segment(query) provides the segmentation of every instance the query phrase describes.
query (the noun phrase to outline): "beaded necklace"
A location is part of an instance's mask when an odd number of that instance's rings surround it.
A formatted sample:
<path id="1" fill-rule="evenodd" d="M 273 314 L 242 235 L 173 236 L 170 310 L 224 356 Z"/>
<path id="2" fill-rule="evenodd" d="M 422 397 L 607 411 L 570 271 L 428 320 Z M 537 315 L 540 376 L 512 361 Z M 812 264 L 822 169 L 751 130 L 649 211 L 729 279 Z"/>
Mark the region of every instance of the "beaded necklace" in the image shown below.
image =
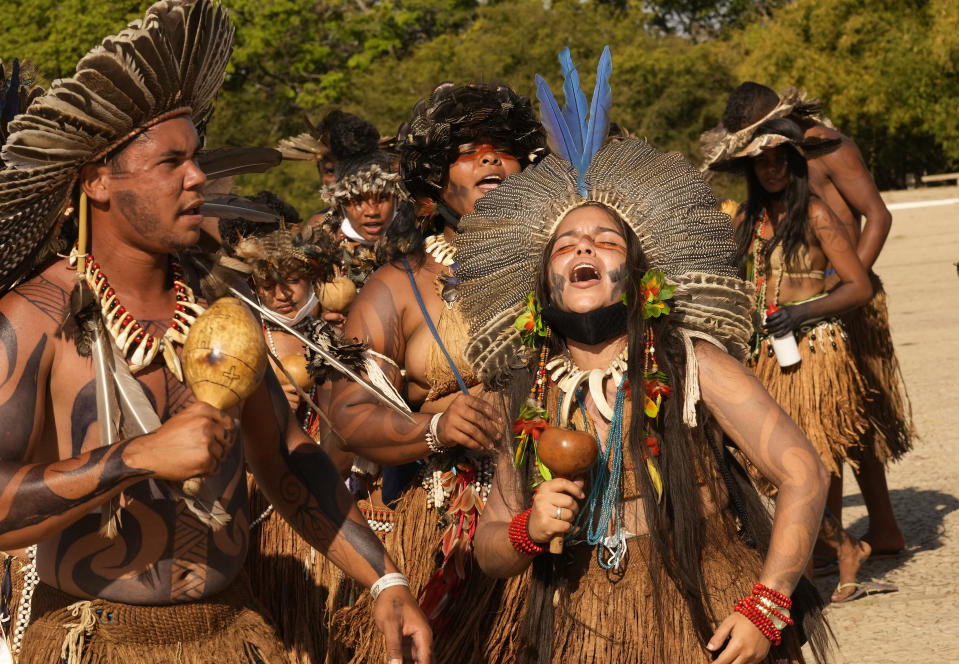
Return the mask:
<path id="1" fill-rule="evenodd" d="M 599 458 L 590 471 L 590 491 L 575 524 L 575 530 L 585 531 L 586 542 L 591 546 L 603 543 L 602 547 L 596 548 L 597 562 L 603 569 L 614 569 L 625 554 L 625 539 L 622 528 L 622 500 L 621 489 L 623 466 L 623 421 L 627 381 L 623 379 L 618 386 L 605 447 L 601 445 L 595 425 L 593 431 L 599 450 Z M 575 396 L 584 421 L 590 421 L 581 389 L 577 389 Z M 614 516 L 615 520 L 614 534 L 611 538 L 607 537 L 610 521 Z"/>
<path id="2" fill-rule="evenodd" d="M 159 339 L 148 333 L 120 302 L 116 292 L 92 255 L 88 253 L 85 258 L 85 280 L 98 299 L 106 328 L 130 366 L 131 372 L 135 374 L 150 365 L 161 352 L 168 368 L 181 383 L 183 376 L 179 358 L 173 347 L 174 343 L 183 344 L 196 317 L 204 312 L 205 308 L 197 303 L 193 291 L 183 280 L 182 268 L 176 258 L 171 257 L 171 270 L 173 275 L 176 303 L 170 326 Z"/>
<path id="3" fill-rule="evenodd" d="M 756 287 L 756 313 L 762 321 L 763 313 L 766 309 L 767 275 L 768 268 L 766 247 L 769 241 L 763 237 L 766 224 L 769 219 L 768 210 L 764 209 L 762 218 L 755 223 L 753 237 L 751 245 L 751 274 L 747 273 L 747 275 Z M 780 267 L 774 293 L 772 306 L 778 306 L 779 299 L 783 277 L 783 271 Z M 759 353 L 762 336 L 757 325 L 757 331 L 754 337 L 754 346 L 752 352 L 752 357 Z"/>

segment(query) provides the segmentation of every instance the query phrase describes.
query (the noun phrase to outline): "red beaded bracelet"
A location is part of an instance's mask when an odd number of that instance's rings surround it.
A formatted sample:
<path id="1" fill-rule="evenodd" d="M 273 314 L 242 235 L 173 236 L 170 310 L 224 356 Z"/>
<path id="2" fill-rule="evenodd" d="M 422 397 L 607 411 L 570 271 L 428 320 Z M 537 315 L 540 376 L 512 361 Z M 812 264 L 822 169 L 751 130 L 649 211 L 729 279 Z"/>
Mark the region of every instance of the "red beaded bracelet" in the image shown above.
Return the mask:
<path id="1" fill-rule="evenodd" d="M 753 587 L 752 593 L 755 595 L 762 596 L 774 602 L 784 609 L 789 610 L 792 608 L 792 602 L 791 598 L 782 593 L 772 589 L 762 584 L 756 583 Z"/>
<path id="2" fill-rule="evenodd" d="M 778 646 L 781 642 L 781 632 L 777 629 L 768 616 L 759 609 L 755 604 L 755 600 L 750 596 L 736 603 L 734 610 L 743 615 L 753 623 L 772 644 Z"/>
<path id="3" fill-rule="evenodd" d="M 537 555 L 541 554 L 545 551 L 545 547 L 538 544 L 530 538 L 528 530 L 528 521 L 532 507 L 514 516 L 509 527 L 509 539 L 513 547 L 520 553 L 530 555 Z"/>

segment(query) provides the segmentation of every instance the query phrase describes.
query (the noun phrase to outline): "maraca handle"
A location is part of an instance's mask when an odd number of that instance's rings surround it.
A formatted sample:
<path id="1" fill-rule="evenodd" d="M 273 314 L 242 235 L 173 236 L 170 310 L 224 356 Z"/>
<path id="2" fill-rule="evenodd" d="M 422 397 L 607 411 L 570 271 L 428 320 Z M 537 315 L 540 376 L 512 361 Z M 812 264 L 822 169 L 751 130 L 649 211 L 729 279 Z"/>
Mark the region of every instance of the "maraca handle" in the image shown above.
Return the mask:
<path id="1" fill-rule="evenodd" d="M 550 542 L 549 549 L 551 554 L 562 554 L 564 546 L 564 537 L 561 535 L 557 535 L 552 538 Z"/>

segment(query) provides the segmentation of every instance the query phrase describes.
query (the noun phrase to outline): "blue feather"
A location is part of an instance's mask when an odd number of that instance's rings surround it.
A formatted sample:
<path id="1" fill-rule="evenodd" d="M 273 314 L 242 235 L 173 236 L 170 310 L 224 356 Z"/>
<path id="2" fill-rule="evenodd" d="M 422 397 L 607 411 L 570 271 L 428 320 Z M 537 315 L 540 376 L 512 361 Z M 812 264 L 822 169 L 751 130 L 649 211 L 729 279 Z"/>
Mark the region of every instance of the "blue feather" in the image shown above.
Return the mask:
<path id="1" fill-rule="evenodd" d="M 561 110 L 545 80 L 537 74 L 535 78 L 537 86 L 537 97 L 540 102 L 540 118 L 550 140 L 550 147 L 558 156 L 572 163 L 575 157 L 579 155 L 579 151 L 573 142 L 572 135 Z"/>
<path id="2" fill-rule="evenodd" d="M 584 157 L 588 154 L 586 161 L 586 167 L 602 146 L 608 133 L 611 104 L 611 90 L 609 82 L 612 71 L 611 54 L 608 46 L 605 46 L 597 68 L 597 78 L 590 107 L 590 116 L 585 141 Z"/>
<path id="3" fill-rule="evenodd" d="M 588 109 L 586 96 L 581 90 L 578 72 L 572 61 L 570 52 L 568 48 L 564 48 L 559 55 L 559 61 L 561 65 L 564 82 L 564 102 L 563 115 L 570 129 L 573 141 L 577 148 L 577 152 L 581 155 L 585 146 L 584 142 L 587 126 Z"/>

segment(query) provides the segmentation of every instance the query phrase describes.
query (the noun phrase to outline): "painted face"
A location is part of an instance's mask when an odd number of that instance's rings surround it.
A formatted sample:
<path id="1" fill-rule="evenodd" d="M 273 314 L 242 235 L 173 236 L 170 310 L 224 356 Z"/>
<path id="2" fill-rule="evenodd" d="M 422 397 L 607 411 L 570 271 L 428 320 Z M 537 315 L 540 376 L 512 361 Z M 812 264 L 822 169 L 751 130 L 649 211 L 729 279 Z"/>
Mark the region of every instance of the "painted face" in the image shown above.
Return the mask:
<path id="1" fill-rule="evenodd" d="M 521 170 L 520 164 L 507 148 L 486 142 L 476 142 L 459 146 L 459 156 L 449 167 L 446 180 L 442 189 L 441 198 L 453 211 L 460 215 L 473 213 L 475 202 L 489 191 L 495 188 L 508 176 Z"/>
<path id="2" fill-rule="evenodd" d="M 256 279 L 256 292 L 262 304 L 271 310 L 285 317 L 292 317 L 306 304 L 311 292 L 311 283 L 297 272 L 289 272 L 282 275 L 281 281 L 275 281 L 269 278 Z"/>
<path id="3" fill-rule="evenodd" d="M 753 159 L 753 170 L 763 189 L 770 194 L 776 194 L 784 191 L 788 184 L 790 176 L 787 159 L 788 146 L 781 145 L 770 149 L 766 149 Z"/>
<path id="4" fill-rule="evenodd" d="M 105 181 L 110 205 L 114 206 L 128 223 L 130 233 L 127 238 L 131 243 L 157 253 L 168 253 L 181 250 L 196 243 L 200 236 L 199 228 L 203 218 L 198 209 L 204 201 L 202 189 L 207 179 L 195 162 L 194 157 L 199 147 L 199 140 L 192 120 L 187 116 L 180 116 L 157 124 L 135 140 L 117 156 Z"/>
<path id="5" fill-rule="evenodd" d="M 571 211 L 557 227 L 548 265 L 548 281 L 551 302 L 560 310 L 577 313 L 585 313 L 613 304 L 618 301 L 625 288 L 627 245 L 620 223 L 605 209 L 597 206 L 584 206 Z"/>
<path id="6" fill-rule="evenodd" d="M 367 241 L 374 242 L 384 235 L 392 220 L 394 212 L 394 197 L 390 195 L 376 194 L 371 193 L 351 201 L 343 207 L 352 228 Z"/>

